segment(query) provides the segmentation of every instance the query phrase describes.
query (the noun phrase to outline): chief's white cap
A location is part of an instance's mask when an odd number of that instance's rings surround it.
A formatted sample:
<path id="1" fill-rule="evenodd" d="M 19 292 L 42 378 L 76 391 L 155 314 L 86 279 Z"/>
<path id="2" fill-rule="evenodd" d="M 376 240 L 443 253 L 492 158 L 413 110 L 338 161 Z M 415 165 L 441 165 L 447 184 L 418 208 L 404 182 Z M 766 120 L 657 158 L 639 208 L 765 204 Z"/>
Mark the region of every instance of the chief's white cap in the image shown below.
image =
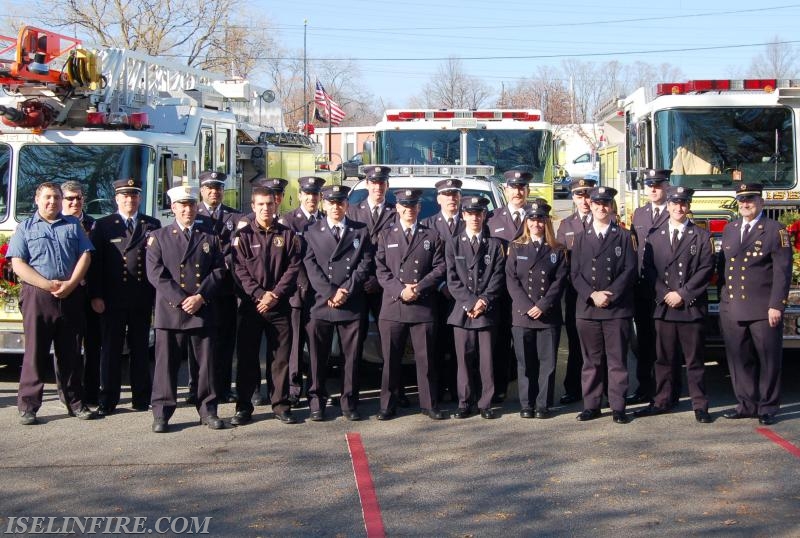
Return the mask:
<path id="1" fill-rule="evenodd" d="M 197 202 L 199 199 L 199 190 L 197 187 L 189 186 L 177 186 L 168 190 L 167 195 L 172 203 L 186 201 L 192 201 Z"/>

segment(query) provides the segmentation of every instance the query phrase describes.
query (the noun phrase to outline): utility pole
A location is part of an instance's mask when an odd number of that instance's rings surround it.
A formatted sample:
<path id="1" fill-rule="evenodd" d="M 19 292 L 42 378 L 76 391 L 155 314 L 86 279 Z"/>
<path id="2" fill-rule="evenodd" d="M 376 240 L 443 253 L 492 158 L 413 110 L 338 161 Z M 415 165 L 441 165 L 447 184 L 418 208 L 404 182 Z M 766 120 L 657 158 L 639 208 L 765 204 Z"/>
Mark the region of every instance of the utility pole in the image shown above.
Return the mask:
<path id="1" fill-rule="evenodd" d="M 304 126 L 308 124 L 308 109 L 307 86 L 307 57 L 306 53 L 307 39 L 307 19 L 304 19 L 304 36 L 303 59 L 303 110 Z"/>

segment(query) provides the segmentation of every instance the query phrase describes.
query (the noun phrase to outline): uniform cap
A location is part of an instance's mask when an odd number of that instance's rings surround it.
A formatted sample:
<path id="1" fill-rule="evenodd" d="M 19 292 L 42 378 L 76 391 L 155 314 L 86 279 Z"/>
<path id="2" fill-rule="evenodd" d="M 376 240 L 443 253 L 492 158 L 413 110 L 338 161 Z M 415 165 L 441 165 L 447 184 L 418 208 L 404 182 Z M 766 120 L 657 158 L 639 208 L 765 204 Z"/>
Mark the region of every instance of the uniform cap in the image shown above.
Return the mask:
<path id="1" fill-rule="evenodd" d="M 533 176 L 530 172 L 515 170 L 510 170 L 504 173 L 504 177 L 506 185 L 511 186 L 523 186 L 528 185 L 533 178 Z"/>
<path id="2" fill-rule="evenodd" d="M 460 192 L 463 183 L 461 180 L 454 178 L 447 178 L 439 181 L 435 183 L 435 188 L 437 189 L 437 193 L 454 192 Z"/>
<path id="3" fill-rule="evenodd" d="M 551 209 L 552 209 L 550 205 L 543 203 L 535 202 L 531 204 L 530 208 L 525 215 L 527 219 L 539 218 L 548 217 Z"/>
<path id="4" fill-rule="evenodd" d="M 391 168 L 387 166 L 369 166 L 362 169 L 363 174 L 364 174 L 367 181 L 379 182 L 386 181 L 389 179 Z"/>
<path id="5" fill-rule="evenodd" d="M 120 179 L 113 182 L 115 193 L 136 192 L 141 192 L 142 188 L 142 184 L 141 181 L 133 178 L 129 178 L 125 179 Z"/>
<path id="6" fill-rule="evenodd" d="M 299 188 L 302 192 L 311 193 L 319 193 L 325 183 L 325 179 L 320 177 L 314 176 L 305 176 L 298 179 Z"/>
<path id="7" fill-rule="evenodd" d="M 179 202 L 197 202 L 199 199 L 199 189 L 196 187 L 185 185 L 187 186 L 180 186 L 174 187 L 168 190 L 167 195 L 172 203 Z"/>
<path id="8" fill-rule="evenodd" d="M 402 205 L 412 206 L 417 204 L 420 202 L 423 192 L 421 189 L 402 189 L 394 192 L 395 196 L 396 202 Z"/>
<path id="9" fill-rule="evenodd" d="M 480 211 L 486 211 L 491 200 L 483 196 L 469 196 L 462 199 L 462 211 L 471 211 L 475 212 Z"/>
<path id="10" fill-rule="evenodd" d="M 736 189 L 736 196 L 737 200 L 754 196 L 761 196 L 763 191 L 763 185 L 759 183 L 743 183 L 738 185 Z"/>
<path id="11" fill-rule="evenodd" d="M 587 191 L 595 187 L 597 183 L 597 181 L 593 179 L 573 179 L 569 184 L 569 188 L 572 193 Z"/>
<path id="12" fill-rule="evenodd" d="M 350 187 L 342 185 L 332 185 L 328 186 L 324 186 L 321 190 L 322 198 L 328 201 L 339 201 L 347 199 L 350 189 Z"/>
<path id="13" fill-rule="evenodd" d="M 667 182 L 669 181 L 672 170 L 668 169 L 646 169 L 645 172 L 645 176 L 643 181 L 646 186 L 652 186 L 658 183 L 663 182 Z"/>
<path id="14" fill-rule="evenodd" d="M 689 187 L 679 186 L 672 186 L 667 189 L 667 201 L 676 202 L 691 202 L 694 191 L 695 190 Z"/>
<path id="15" fill-rule="evenodd" d="M 212 185 L 220 185 L 224 184 L 227 178 L 226 174 L 222 172 L 210 171 L 204 171 L 200 173 L 199 178 L 201 186 Z"/>
<path id="16" fill-rule="evenodd" d="M 590 200 L 595 201 L 606 201 L 611 202 L 617 193 L 617 190 L 611 187 L 600 186 L 602 187 L 593 187 L 589 192 Z"/>

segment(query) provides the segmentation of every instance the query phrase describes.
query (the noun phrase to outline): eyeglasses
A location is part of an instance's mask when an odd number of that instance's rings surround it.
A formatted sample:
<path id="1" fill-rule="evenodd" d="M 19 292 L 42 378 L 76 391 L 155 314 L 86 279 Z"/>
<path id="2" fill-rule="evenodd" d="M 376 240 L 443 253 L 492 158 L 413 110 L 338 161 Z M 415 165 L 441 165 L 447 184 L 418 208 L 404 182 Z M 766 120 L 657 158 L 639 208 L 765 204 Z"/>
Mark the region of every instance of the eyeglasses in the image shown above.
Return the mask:
<path id="1" fill-rule="evenodd" d="M 64 196 L 63 198 L 68 201 L 70 202 L 77 201 L 75 200 L 79 201 L 83 200 L 83 196 L 79 195 L 74 195 L 76 196 Z"/>

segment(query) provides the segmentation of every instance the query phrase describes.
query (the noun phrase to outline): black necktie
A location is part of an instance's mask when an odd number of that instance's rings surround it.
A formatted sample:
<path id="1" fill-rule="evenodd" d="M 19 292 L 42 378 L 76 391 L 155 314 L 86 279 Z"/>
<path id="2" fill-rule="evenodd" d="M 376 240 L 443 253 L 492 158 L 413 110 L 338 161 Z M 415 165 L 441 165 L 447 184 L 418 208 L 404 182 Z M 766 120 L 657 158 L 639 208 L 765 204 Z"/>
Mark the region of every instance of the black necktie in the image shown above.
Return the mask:
<path id="1" fill-rule="evenodd" d="M 604 239 L 604 235 L 602 233 L 598 232 L 597 236 L 600 242 L 602 242 Z"/>
<path id="2" fill-rule="evenodd" d="M 407 244 L 410 244 L 412 237 L 412 230 L 411 228 L 407 228 L 405 231 L 405 239 Z"/>
<path id="3" fill-rule="evenodd" d="M 477 253 L 478 240 L 477 236 L 473 236 L 470 242 L 473 254 Z"/>
<path id="4" fill-rule="evenodd" d="M 513 218 L 514 225 L 516 229 L 518 229 L 520 225 L 521 220 L 519 214 L 519 212 L 515 212 Z"/>
<path id="5" fill-rule="evenodd" d="M 315 215 L 311 214 L 308 219 L 308 221 L 309 225 L 310 225 L 314 224 L 315 220 Z"/>
<path id="6" fill-rule="evenodd" d="M 191 232 L 189 228 L 185 228 L 183 233 L 187 241 L 190 239 L 190 234 Z"/>
<path id="7" fill-rule="evenodd" d="M 333 230 L 334 239 L 335 237 L 337 243 L 339 242 L 341 237 L 340 233 L 340 229 L 339 226 L 334 226 L 332 232 Z"/>
<path id="8" fill-rule="evenodd" d="M 540 242 L 537 240 L 538 241 L 534 241 L 533 244 L 536 250 L 538 251 L 541 246 Z"/>
<path id="9" fill-rule="evenodd" d="M 582 225 L 585 231 L 587 228 L 589 219 L 588 214 L 582 217 Z"/>
<path id="10" fill-rule="evenodd" d="M 450 234 L 452 234 L 454 231 L 455 226 L 454 219 L 451 217 L 449 217 L 447 222 Z"/>
<path id="11" fill-rule="evenodd" d="M 657 221 L 660 215 L 660 210 L 657 206 L 653 211 L 653 222 Z"/>
<path id="12" fill-rule="evenodd" d="M 749 224 L 751 223 L 746 223 L 743 229 L 742 241 L 743 243 L 746 239 L 749 233 L 751 225 Z"/>
<path id="13" fill-rule="evenodd" d="M 128 233 L 132 234 L 134 230 L 134 225 L 133 220 L 132 218 L 128 218 L 127 221 L 127 229 Z"/>
<path id="14" fill-rule="evenodd" d="M 375 206 L 372 211 L 372 219 L 373 223 L 377 222 L 379 217 L 379 206 Z"/>
<path id="15" fill-rule="evenodd" d="M 679 231 L 676 227 L 673 231 L 671 244 L 673 252 L 677 247 L 677 245 L 679 241 Z"/>

